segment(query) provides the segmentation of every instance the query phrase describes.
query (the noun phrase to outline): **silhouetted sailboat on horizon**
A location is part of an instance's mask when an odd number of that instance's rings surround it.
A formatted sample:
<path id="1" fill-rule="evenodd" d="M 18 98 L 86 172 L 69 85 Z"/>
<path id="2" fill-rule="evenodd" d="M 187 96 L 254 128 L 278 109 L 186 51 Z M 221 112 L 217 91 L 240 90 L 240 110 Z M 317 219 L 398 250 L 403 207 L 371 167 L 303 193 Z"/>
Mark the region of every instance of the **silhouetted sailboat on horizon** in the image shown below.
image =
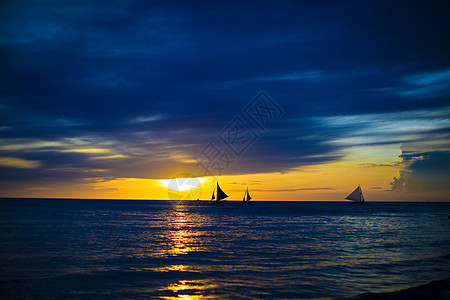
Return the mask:
<path id="1" fill-rule="evenodd" d="M 359 203 L 361 204 L 365 202 L 364 196 L 363 195 L 362 190 L 360 186 L 358 186 L 352 193 L 348 195 L 345 199 L 353 201 L 353 203 Z"/>
<path id="2" fill-rule="evenodd" d="M 252 199 L 248 191 L 248 186 L 247 189 L 245 193 L 243 198 L 243 202 L 248 202 Z"/>
<path id="3" fill-rule="evenodd" d="M 219 202 L 228 197 L 228 195 L 224 192 L 223 191 L 220 187 L 217 181 L 217 198 L 216 198 L 214 193 L 216 189 L 212 191 L 214 192 L 213 193 L 211 199 L 212 202 Z"/>

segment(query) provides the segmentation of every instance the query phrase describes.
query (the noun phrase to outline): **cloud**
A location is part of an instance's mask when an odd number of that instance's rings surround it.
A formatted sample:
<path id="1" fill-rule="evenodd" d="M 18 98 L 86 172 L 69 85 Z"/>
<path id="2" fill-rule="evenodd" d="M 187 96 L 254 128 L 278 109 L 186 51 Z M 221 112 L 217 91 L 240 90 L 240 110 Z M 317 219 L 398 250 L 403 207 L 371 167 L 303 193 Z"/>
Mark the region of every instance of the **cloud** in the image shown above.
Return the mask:
<path id="1" fill-rule="evenodd" d="M 233 88 L 231 87 L 244 86 L 249 84 L 269 82 L 295 81 L 302 81 L 309 82 L 313 80 L 318 80 L 324 75 L 322 71 L 313 70 L 311 71 L 295 71 L 287 73 L 280 73 L 261 75 L 235 80 L 214 83 L 212 84 L 208 84 L 208 87 Z"/>
<path id="2" fill-rule="evenodd" d="M 322 75 L 320 71 L 298 71 L 300 72 L 296 72 L 281 74 L 277 74 L 266 76 L 253 78 L 252 81 L 273 81 L 294 80 L 304 80 L 317 79 L 321 77 Z"/>
<path id="3" fill-rule="evenodd" d="M 402 163 L 398 161 L 394 161 L 396 162 L 382 163 L 361 163 L 358 165 L 369 167 L 395 167 L 400 165 Z"/>
<path id="4" fill-rule="evenodd" d="M 104 139 L 92 137 L 90 138 L 82 137 L 80 138 L 61 138 L 53 141 L 34 139 L 0 139 L 0 142 L 4 145 L 0 146 L 0 152 L 28 152 L 32 151 L 37 152 L 68 152 L 81 153 L 95 155 L 109 155 L 114 154 L 114 150 L 109 148 L 113 145 L 111 141 L 105 141 Z"/>
<path id="5" fill-rule="evenodd" d="M 399 95 L 399 96 L 411 99 L 423 99 L 444 98 L 450 96 L 450 69 L 443 69 L 430 72 L 416 72 L 404 75 L 400 78 L 400 84 L 393 86 L 383 87 L 372 89 L 376 92 L 386 93 L 392 95 Z"/>
<path id="6" fill-rule="evenodd" d="M 405 165 L 405 169 L 400 171 L 400 176 L 394 178 L 390 184 L 393 192 L 435 191 L 450 191 L 450 176 L 448 172 L 450 168 L 450 151 L 441 151 L 425 152 L 421 153 L 417 152 L 404 151 L 404 153 L 400 156 L 403 160 L 403 164 Z"/>
<path id="7" fill-rule="evenodd" d="M 445 83 L 449 86 L 450 74 L 450 70 L 440 70 L 440 71 L 411 75 L 405 78 L 405 81 L 410 84 L 413 84 L 419 86 L 428 86 L 438 84 Z"/>
<path id="8" fill-rule="evenodd" d="M 404 85 L 398 93 L 398 94 L 404 96 L 409 96 L 421 98 L 426 98 L 440 96 L 450 96 L 450 69 L 446 69 L 437 71 L 418 74 L 409 75 L 404 78 L 405 87 Z"/>
<path id="9" fill-rule="evenodd" d="M 391 144 L 413 143 L 434 141 L 438 142 L 442 141 L 442 137 L 450 132 L 450 107 L 443 107 L 439 108 L 415 110 L 409 110 L 385 113 L 348 115 L 312 118 L 319 124 L 325 127 L 333 128 L 335 132 L 335 137 L 325 142 L 340 146 L 348 146 Z"/>
<path id="10" fill-rule="evenodd" d="M 157 114 L 155 115 L 150 115 L 140 116 L 132 118 L 127 121 L 126 120 L 126 124 L 135 124 L 152 122 L 161 120 L 165 117 L 162 115 Z"/>
<path id="11" fill-rule="evenodd" d="M 40 163 L 36 161 L 27 160 L 18 158 L 8 157 L 0 157 L 0 166 L 7 167 L 18 168 L 23 169 L 23 168 L 27 169 L 34 168 L 38 168 L 40 165 Z"/>
<path id="12" fill-rule="evenodd" d="M 30 187 L 32 188 L 28 188 L 25 190 L 34 191 L 45 191 L 54 190 L 54 188 L 48 187 Z"/>
<path id="13" fill-rule="evenodd" d="M 396 192 L 413 192 L 422 190 L 422 188 L 420 184 L 411 178 L 410 173 L 409 175 L 408 171 L 402 170 L 404 171 L 400 171 L 400 175 L 398 178 L 394 177 L 392 182 L 388 183 L 391 185 L 391 191 Z"/>

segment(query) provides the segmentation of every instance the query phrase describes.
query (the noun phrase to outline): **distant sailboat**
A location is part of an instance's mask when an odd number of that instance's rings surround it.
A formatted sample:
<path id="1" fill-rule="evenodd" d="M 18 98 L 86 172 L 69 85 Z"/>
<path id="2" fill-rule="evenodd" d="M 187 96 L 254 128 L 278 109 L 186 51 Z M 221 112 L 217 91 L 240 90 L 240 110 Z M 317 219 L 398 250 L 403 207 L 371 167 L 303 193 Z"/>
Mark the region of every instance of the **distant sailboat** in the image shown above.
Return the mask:
<path id="1" fill-rule="evenodd" d="M 218 183 L 217 181 L 217 200 L 214 194 L 214 190 L 212 196 L 211 201 L 218 202 L 219 202 L 228 197 L 228 195 L 224 192 L 223 191 L 220 187 Z"/>
<path id="2" fill-rule="evenodd" d="M 362 191 L 362 190 L 359 185 L 354 191 L 345 198 L 346 199 L 353 201 L 353 203 L 364 203 L 365 201 Z"/>
<path id="3" fill-rule="evenodd" d="M 243 202 L 247 202 L 251 200 L 252 199 L 250 195 L 249 196 L 248 188 L 247 186 L 247 189 L 245 193 L 243 198 Z"/>

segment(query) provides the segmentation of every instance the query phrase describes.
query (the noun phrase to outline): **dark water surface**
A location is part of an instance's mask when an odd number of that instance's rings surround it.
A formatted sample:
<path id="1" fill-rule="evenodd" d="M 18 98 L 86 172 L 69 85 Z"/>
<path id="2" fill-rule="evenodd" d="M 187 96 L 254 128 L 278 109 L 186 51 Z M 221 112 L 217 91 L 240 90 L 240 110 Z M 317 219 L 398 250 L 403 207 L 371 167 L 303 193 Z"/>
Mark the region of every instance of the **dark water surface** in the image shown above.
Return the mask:
<path id="1" fill-rule="evenodd" d="M 217 204 L 206 202 L 74 200 L 1 199 L 0 207 L 0 298 L 11 298 L 168 299 L 280 299 L 345 298 L 368 292 L 390 291 L 426 283 L 430 281 L 450 277 L 450 203 L 381 203 L 369 202 L 363 205 L 340 202 L 228 202 Z"/>

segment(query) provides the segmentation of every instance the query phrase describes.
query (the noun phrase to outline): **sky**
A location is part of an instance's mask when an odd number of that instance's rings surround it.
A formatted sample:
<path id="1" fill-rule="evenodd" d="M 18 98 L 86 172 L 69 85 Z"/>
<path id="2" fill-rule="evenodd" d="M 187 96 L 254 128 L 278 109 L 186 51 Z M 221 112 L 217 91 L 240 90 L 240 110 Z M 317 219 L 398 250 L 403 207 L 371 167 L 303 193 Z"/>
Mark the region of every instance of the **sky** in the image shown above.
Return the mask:
<path id="1" fill-rule="evenodd" d="M 231 200 L 241 200 L 247 185 L 254 200 L 342 200 L 360 184 L 367 201 L 450 201 L 450 34 L 449 1 L 139 1 L 135 0 L 113 1 L 5 1 L 0 3 L 0 197 L 43 197 L 125 199 L 171 199 L 181 196 L 209 199 L 218 179 Z M 179 187 L 173 188 L 174 178 L 192 178 L 175 184 Z"/>

